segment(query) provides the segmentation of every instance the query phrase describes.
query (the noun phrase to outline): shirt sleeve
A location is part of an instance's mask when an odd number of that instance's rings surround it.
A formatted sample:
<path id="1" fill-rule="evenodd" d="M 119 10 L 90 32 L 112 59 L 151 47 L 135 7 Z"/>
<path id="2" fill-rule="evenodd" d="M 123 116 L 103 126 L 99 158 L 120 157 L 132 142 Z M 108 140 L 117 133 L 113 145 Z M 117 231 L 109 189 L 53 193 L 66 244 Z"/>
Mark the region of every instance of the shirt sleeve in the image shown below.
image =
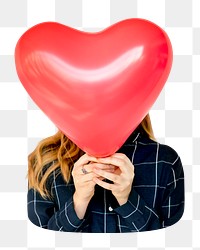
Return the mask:
<path id="1" fill-rule="evenodd" d="M 133 232 L 147 231 L 150 230 L 157 229 L 161 228 L 161 225 L 159 217 L 155 211 L 154 210 L 154 209 L 148 207 L 146 203 L 136 191 L 133 187 L 130 194 L 128 201 L 123 205 L 116 208 L 114 210 L 121 218 L 122 222 Z"/>
<path id="2" fill-rule="evenodd" d="M 175 224 L 176 222 L 180 220 L 184 212 L 185 191 L 184 186 L 184 173 L 181 160 L 179 156 L 173 164 L 171 168 L 171 172 L 169 177 L 162 207 L 162 226 L 165 227 Z"/>
<path id="3" fill-rule="evenodd" d="M 85 219 L 80 220 L 77 216 L 75 211 L 74 208 L 73 200 L 72 196 L 57 212 L 55 206 L 55 205 L 53 201 L 44 199 L 38 192 L 31 188 L 28 192 L 28 216 L 31 222 L 37 226 L 47 229 L 58 231 L 76 232 L 80 231 Z"/>
<path id="4" fill-rule="evenodd" d="M 159 213 L 152 208 L 148 206 L 144 200 L 133 188 L 129 196 L 127 203 L 114 209 L 115 212 L 120 216 L 123 221 L 131 231 L 146 231 L 158 229 L 172 225 L 178 221 L 182 217 L 184 210 L 184 174 L 182 164 L 179 156 L 172 165 L 170 172 L 169 178 L 163 200 L 161 206 L 161 212 Z"/>

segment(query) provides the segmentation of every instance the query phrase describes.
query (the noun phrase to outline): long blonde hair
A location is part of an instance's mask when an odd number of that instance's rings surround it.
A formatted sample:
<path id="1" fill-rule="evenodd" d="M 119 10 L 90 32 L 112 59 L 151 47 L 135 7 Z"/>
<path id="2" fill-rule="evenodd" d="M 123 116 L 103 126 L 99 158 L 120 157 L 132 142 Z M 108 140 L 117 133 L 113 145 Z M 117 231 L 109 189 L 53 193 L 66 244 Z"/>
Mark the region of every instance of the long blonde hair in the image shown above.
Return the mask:
<path id="1" fill-rule="evenodd" d="M 51 198 L 51 193 L 47 187 L 47 183 L 48 177 L 52 175 L 54 171 L 58 174 L 61 173 L 67 184 L 71 177 L 72 168 L 73 168 L 74 163 L 85 153 L 59 130 L 55 135 L 51 136 L 40 141 L 35 149 L 28 157 L 28 179 L 29 189 L 33 188 L 40 193 L 42 197 L 47 198 Z M 155 140 L 150 118 L 149 114 L 147 114 L 138 127 L 147 135 L 150 139 Z"/>

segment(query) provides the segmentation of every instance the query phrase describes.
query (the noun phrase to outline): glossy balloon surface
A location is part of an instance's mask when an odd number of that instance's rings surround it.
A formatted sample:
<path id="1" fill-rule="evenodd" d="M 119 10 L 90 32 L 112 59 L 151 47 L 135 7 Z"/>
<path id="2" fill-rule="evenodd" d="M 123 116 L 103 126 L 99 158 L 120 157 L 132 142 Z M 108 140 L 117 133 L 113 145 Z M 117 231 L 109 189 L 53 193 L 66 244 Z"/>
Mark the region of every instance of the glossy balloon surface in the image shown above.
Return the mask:
<path id="1" fill-rule="evenodd" d="M 144 19 L 132 18 L 118 22 L 99 32 L 83 32 L 61 24 L 52 22 L 41 23 L 27 30 L 21 37 L 16 45 L 15 56 L 16 67 L 19 78 L 25 88 L 33 100 L 61 131 L 83 150 L 91 155 L 102 157 L 110 155 L 118 150 L 148 112 L 157 98 L 167 79 L 172 65 L 172 49 L 170 41 L 165 31 L 155 24 Z"/>

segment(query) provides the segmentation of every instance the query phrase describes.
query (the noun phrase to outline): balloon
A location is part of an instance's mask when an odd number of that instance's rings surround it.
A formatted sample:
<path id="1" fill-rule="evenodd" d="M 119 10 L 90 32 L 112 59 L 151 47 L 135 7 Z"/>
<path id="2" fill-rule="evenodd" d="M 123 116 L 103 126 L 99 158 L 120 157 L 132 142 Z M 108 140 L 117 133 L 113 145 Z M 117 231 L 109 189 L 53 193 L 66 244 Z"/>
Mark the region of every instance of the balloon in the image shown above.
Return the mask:
<path id="1" fill-rule="evenodd" d="M 172 49 L 170 41 L 165 31 L 155 24 L 145 19 L 131 18 L 114 24 L 101 31 L 92 33 L 80 31 L 70 27 L 54 22 L 41 23 L 30 28 L 22 35 L 17 43 L 15 51 L 15 59 L 16 69 L 20 80 L 26 90 L 34 101 L 62 132 L 84 151 L 97 157 L 103 157 L 111 155 L 119 149 L 149 111 L 163 87 L 168 77 L 172 63 Z"/>

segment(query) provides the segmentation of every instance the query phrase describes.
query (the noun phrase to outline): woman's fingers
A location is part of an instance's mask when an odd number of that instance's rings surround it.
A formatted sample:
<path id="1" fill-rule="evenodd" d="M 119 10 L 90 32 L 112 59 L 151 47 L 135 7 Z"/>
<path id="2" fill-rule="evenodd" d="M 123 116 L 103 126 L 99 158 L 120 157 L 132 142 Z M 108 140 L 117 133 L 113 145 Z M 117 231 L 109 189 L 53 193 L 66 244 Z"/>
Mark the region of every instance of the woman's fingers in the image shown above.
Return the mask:
<path id="1" fill-rule="evenodd" d="M 127 172 L 125 161 L 123 159 L 117 158 L 113 156 L 109 156 L 111 157 L 102 158 L 98 158 L 98 162 L 104 164 L 108 165 L 109 164 L 113 165 L 117 167 L 119 167 L 122 172 Z"/>
<path id="2" fill-rule="evenodd" d="M 94 168 L 97 168 L 105 170 L 109 172 L 114 172 L 116 169 L 116 167 L 112 165 L 108 164 L 110 165 L 99 163 L 94 162 L 90 162 L 88 163 L 87 161 L 83 160 L 84 161 L 81 161 L 74 167 L 73 172 L 74 172 L 79 175 L 86 174 L 87 174 L 93 171 Z M 81 163 L 85 163 L 86 164 L 81 164 Z"/>
<path id="3" fill-rule="evenodd" d="M 97 167 L 112 172 L 112 170 L 116 170 L 116 166 L 120 168 L 122 172 L 125 171 L 126 171 L 126 166 L 128 161 L 130 161 L 126 155 L 120 153 L 116 153 L 112 155 L 113 156 L 102 158 L 98 158 L 91 156 L 90 156 L 87 154 L 85 154 L 79 158 L 79 159 L 74 165 L 74 169 L 79 168 L 83 166 L 89 172 L 91 172 L 93 168 L 93 167 Z"/>
<path id="4" fill-rule="evenodd" d="M 92 169 L 97 168 L 108 171 L 109 172 L 114 172 L 115 171 L 117 167 L 110 164 L 95 163 L 89 163 L 88 166 L 90 166 Z M 87 168 L 87 165 L 86 166 Z"/>
<path id="5" fill-rule="evenodd" d="M 90 181 L 92 181 L 94 177 L 95 179 L 95 177 L 98 178 L 99 176 L 99 175 L 92 172 L 91 173 L 85 174 L 79 178 L 79 179 L 82 183 Z"/>
<path id="6" fill-rule="evenodd" d="M 130 160 L 125 154 L 120 153 L 116 153 L 111 156 L 103 158 L 98 158 L 98 162 L 104 164 L 110 164 L 115 166 L 119 168 L 121 171 L 122 172 L 127 174 L 131 169 L 128 169 L 128 168 L 133 166 Z"/>
<path id="7" fill-rule="evenodd" d="M 120 180 L 121 180 L 120 176 L 109 172 L 104 170 L 94 168 L 93 172 L 94 170 L 94 174 L 95 173 L 100 176 L 105 178 L 106 179 L 107 179 L 114 182 L 115 183 L 120 184 Z"/>
<path id="8" fill-rule="evenodd" d="M 78 161 L 74 164 L 74 168 L 80 167 L 80 166 L 88 164 L 90 162 L 97 162 L 97 158 L 90 156 L 86 154 L 84 154 L 84 155 L 80 157 Z"/>
<path id="9" fill-rule="evenodd" d="M 112 189 L 117 185 L 113 184 L 112 184 L 105 182 L 98 178 L 94 178 L 94 182 L 100 186 L 108 190 L 111 190 L 112 192 Z"/>

